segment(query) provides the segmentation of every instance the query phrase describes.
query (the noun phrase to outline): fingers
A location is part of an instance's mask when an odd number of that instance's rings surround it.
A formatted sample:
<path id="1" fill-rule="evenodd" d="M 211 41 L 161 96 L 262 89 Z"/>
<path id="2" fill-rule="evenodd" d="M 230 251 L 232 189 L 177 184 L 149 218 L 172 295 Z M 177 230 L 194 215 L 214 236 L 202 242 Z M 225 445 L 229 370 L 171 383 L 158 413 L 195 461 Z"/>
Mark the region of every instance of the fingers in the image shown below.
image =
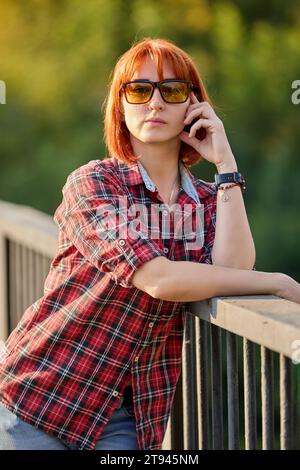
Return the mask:
<path id="1" fill-rule="evenodd" d="M 187 124 L 196 117 L 201 115 L 203 117 L 209 119 L 219 119 L 212 108 L 208 102 L 199 102 L 198 100 L 198 102 L 191 105 L 188 108 L 184 122 L 186 124 Z"/>
<path id="2" fill-rule="evenodd" d="M 209 128 L 213 128 L 214 122 L 208 119 L 200 119 L 190 128 L 189 137 L 191 138 L 195 136 L 197 130 L 203 127 L 203 128 L 207 129 Z"/>

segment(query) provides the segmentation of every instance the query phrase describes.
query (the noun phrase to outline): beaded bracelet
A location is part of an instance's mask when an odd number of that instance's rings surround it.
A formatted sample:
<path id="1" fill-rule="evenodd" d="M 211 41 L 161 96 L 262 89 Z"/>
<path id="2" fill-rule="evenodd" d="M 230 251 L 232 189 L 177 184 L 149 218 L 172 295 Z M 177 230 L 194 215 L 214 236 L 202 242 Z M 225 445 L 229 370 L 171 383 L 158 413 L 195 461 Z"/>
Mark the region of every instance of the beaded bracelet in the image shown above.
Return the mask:
<path id="1" fill-rule="evenodd" d="M 221 197 L 221 199 L 223 202 L 227 202 L 230 198 L 229 197 L 226 193 L 227 189 L 229 189 L 235 186 L 240 186 L 244 193 L 245 189 L 245 187 L 242 188 L 240 184 L 239 183 L 235 183 L 230 185 L 229 185 L 223 188 L 220 186 L 219 185 L 218 190 L 223 190 L 224 192 Z"/>

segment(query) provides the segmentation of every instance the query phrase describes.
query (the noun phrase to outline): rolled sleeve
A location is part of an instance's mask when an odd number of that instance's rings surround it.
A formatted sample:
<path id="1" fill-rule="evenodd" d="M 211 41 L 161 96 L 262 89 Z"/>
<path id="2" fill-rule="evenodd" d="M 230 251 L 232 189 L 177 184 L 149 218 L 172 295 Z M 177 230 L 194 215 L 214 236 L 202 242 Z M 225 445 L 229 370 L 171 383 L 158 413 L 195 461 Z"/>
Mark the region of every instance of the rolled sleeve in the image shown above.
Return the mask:
<path id="1" fill-rule="evenodd" d="M 133 237 L 128 229 L 130 219 L 124 212 L 120 218 L 119 200 L 120 196 L 126 197 L 125 193 L 115 180 L 107 175 L 103 175 L 96 170 L 83 170 L 84 167 L 80 167 L 69 175 L 62 191 L 64 199 L 56 211 L 53 218 L 69 240 L 87 260 L 102 272 L 108 273 L 112 280 L 124 287 L 134 287 L 132 283 L 132 277 L 137 268 L 157 256 L 165 256 L 164 252 L 154 240 L 137 234 Z M 106 225 L 109 216 L 112 216 L 113 225 Z"/>

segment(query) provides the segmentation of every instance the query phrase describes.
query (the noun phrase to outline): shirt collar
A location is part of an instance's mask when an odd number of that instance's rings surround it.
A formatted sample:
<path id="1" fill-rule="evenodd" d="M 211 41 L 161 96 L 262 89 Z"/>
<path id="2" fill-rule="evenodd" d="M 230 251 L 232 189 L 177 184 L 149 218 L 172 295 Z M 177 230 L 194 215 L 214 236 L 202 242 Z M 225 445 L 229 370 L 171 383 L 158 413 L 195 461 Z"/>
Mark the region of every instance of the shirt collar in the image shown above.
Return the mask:
<path id="1" fill-rule="evenodd" d="M 190 197 L 195 200 L 196 203 L 201 204 L 198 194 L 195 189 L 187 172 L 182 163 L 180 161 L 179 166 L 181 177 L 181 186 Z M 155 185 L 150 178 L 146 170 L 140 161 L 138 161 L 139 168 L 145 184 L 147 188 L 151 191 L 155 191 Z"/>
<path id="2" fill-rule="evenodd" d="M 184 163 L 180 161 L 179 166 L 181 177 L 181 185 L 183 189 L 197 204 L 201 204 L 202 199 L 210 195 L 215 194 L 216 190 L 214 183 L 205 182 L 195 177 Z M 149 176 L 145 168 L 139 160 L 126 164 L 114 157 L 112 157 L 118 167 L 119 173 L 124 183 L 129 186 L 135 185 L 144 182 L 145 185 L 150 191 L 155 192 L 156 187 L 154 183 Z"/>

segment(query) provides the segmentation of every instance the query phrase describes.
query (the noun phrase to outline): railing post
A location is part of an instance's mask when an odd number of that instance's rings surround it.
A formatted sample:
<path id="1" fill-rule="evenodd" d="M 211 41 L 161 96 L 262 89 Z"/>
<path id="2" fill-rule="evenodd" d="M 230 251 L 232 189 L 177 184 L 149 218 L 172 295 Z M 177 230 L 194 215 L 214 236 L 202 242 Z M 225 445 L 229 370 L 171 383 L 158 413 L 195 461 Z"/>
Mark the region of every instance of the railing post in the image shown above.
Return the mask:
<path id="1" fill-rule="evenodd" d="M 255 352 L 255 344 L 243 337 L 244 355 L 244 397 L 245 419 L 245 446 L 246 450 L 255 450 L 257 447 L 257 432 L 256 409 L 256 375 Z"/>
<path id="2" fill-rule="evenodd" d="M 212 423 L 213 445 L 213 449 L 223 449 L 223 405 L 222 382 L 222 375 L 221 352 L 221 329 L 213 324 L 211 326 L 212 361 Z"/>
<path id="3" fill-rule="evenodd" d="M 197 351 L 197 360 L 199 375 L 198 400 L 198 412 L 199 420 L 198 418 L 199 438 L 199 449 L 206 450 L 210 448 L 209 433 L 210 426 L 209 417 L 209 397 L 208 374 L 208 326 L 207 322 L 196 317 L 196 337 L 198 338 Z"/>
<path id="4" fill-rule="evenodd" d="M 236 336 L 228 331 L 226 336 L 227 342 L 227 378 L 228 400 L 228 446 L 229 450 L 235 450 L 239 449 L 239 396 L 238 389 L 239 385 L 238 378 L 238 362 L 237 345 Z"/>
<path id="5" fill-rule="evenodd" d="M 270 450 L 274 449 L 274 408 L 273 385 L 273 353 L 267 348 L 261 346 L 261 387 L 262 409 L 262 446 L 263 450 Z"/>
<path id="6" fill-rule="evenodd" d="M 292 449 L 292 418 L 293 420 L 292 411 L 293 408 L 292 403 L 293 398 L 292 395 L 292 379 L 291 360 L 280 353 L 280 429 L 281 449 L 286 450 Z"/>

